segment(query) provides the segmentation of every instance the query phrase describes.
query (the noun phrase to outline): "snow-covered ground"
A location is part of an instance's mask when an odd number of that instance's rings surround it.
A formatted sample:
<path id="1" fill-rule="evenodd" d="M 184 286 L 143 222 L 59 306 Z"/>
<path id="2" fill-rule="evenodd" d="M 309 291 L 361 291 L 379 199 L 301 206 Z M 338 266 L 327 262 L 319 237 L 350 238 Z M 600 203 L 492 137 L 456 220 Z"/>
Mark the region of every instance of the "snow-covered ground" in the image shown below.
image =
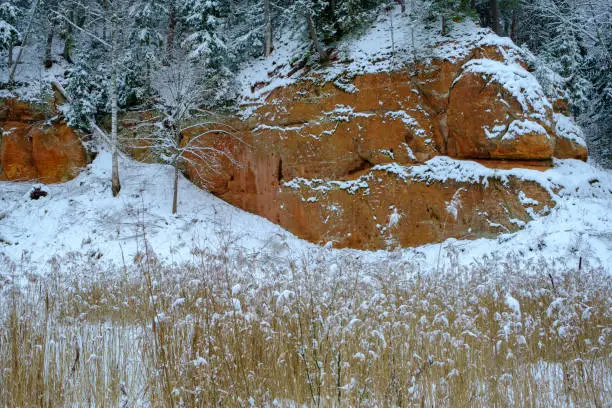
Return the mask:
<path id="1" fill-rule="evenodd" d="M 185 179 L 180 179 L 179 206 L 177 215 L 171 215 L 173 169 L 167 166 L 142 164 L 127 158 L 121 160 L 120 172 L 122 187 L 120 195 L 114 199 L 110 193 L 111 154 L 103 151 L 77 178 L 66 183 L 43 186 L 48 195 L 37 200 L 30 200 L 30 189 L 40 184 L 6 182 L 0 183 L 1 196 L 0 201 L 0 252 L 19 262 L 23 256 L 38 266 L 38 270 L 44 271 L 48 260 L 55 256 L 61 257 L 74 251 L 89 254 L 93 260 L 121 265 L 125 261 L 129 265 L 142 246 L 144 235 L 160 259 L 169 262 L 183 262 L 190 259 L 192 250 L 203 248 L 215 249 L 223 244 L 222 240 L 240 238 L 238 244 L 250 249 L 261 249 L 275 245 L 274 250 L 281 255 L 283 243 L 289 235 L 279 227 L 259 217 L 239 210 L 193 185 Z M 289 241 L 295 246 L 303 247 L 307 244 L 292 237 Z"/>
<path id="2" fill-rule="evenodd" d="M 43 41 L 30 39 L 29 43 L 34 45 L 24 47 L 21 62 L 16 68 L 15 73 L 15 80 L 18 85 L 26 84 L 26 86 L 17 86 L 13 92 L 4 89 L 0 89 L 0 98 L 9 98 L 17 96 L 19 99 L 30 101 L 39 101 L 46 98 L 50 90 L 49 84 L 55 80 L 63 81 L 64 75 L 68 67 L 66 61 L 59 56 L 62 51 L 62 47 L 58 40 L 53 48 L 54 63 L 51 68 L 47 69 L 43 68 L 43 60 L 44 50 Z M 8 83 L 11 70 L 5 65 L 0 65 L 0 83 Z M 1 64 L 5 63 L 5 53 L 0 53 Z M 15 60 L 21 47 L 15 47 L 14 52 Z"/>
<path id="3" fill-rule="evenodd" d="M 577 267 L 581 257 L 584 265 L 603 268 L 612 274 L 612 172 L 574 160 L 556 161 L 555 167 L 545 172 L 534 170 L 491 170 L 471 162 L 460 162 L 447 158 L 437 158 L 414 169 L 425 177 L 441 179 L 463 177 L 491 177 L 515 174 L 523 178 L 536 180 L 553 191 L 557 205 L 548 216 L 540 217 L 529 223 L 519 232 L 501 235 L 496 239 L 460 240 L 450 239 L 440 244 L 376 252 L 325 248 L 304 241 L 261 217 L 240 210 L 191 184 L 188 180 L 181 178 L 180 183 L 178 215 L 171 215 L 173 169 L 169 166 L 144 164 L 123 157 L 120 167 L 122 190 L 117 198 L 112 197 L 110 191 L 110 153 L 102 152 L 77 178 L 66 183 L 42 186 L 48 195 L 37 200 L 30 199 L 30 190 L 39 184 L 0 182 L 0 251 L 10 262 L 0 262 L 4 274 L 23 271 L 45 273 L 52 268 L 51 259 L 85 259 L 89 262 L 110 263 L 120 266 L 133 264 L 135 256 L 143 249 L 144 235 L 158 258 L 164 263 L 182 263 L 192 261 L 194 252 L 204 249 L 214 251 L 229 243 L 251 254 L 266 253 L 285 258 L 300 258 L 313 251 L 332 257 L 347 255 L 358 257 L 366 262 L 400 264 L 412 264 L 422 271 L 448 270 L 481 262 L 504 262 L 514 253 L 527 272 L 542 259 L 570 267 Z M 17 265 L 15 272 L 8 267 L 9 263 Z"/>

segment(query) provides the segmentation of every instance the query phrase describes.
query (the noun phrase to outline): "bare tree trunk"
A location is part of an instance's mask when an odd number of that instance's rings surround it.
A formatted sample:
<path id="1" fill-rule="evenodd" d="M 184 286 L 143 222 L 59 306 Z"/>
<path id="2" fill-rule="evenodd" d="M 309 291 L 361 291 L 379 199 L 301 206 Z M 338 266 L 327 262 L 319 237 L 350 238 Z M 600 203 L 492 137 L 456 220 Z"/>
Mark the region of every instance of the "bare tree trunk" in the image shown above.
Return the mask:
<path id="1" fill-rule="evenodd" d="M 313 43 L 315 50 L 319 55 L 322 62 L 327 61 L 327 53 L 323 49 L 320 44 L 318 40 L 316 30 L 312 16 L 309 10 L 306 10 L 306 17 L 309 34 Z"/>
<path id="2" fill-rule="evenodd" d="M 447 27 L 446 16 L 444 15 L 442 15 L 442 19 L 441 23 L 442 25 L 441 30 L 441 34 L 442 36 L 446 36 L 447 34 Z"/>
<path id="3" fill-rule="evenodd" d="M 493 31 L 497 34 L 500 34 L 499 19 L 499 15 L 498 0 L 489 0 L 490 13 L 491 23 L 491 27 Z"/>
<path id="4" fill-rule="evenodd" d="M 102 39 L 105 41 L 107 41 L 107 19 L 105 18 L 103 19 L 102 34 Z M 108 11 L 108 0 L 104 0 L 103 2 L 103 6 L 105 13 L 105 15 Z"/>
<path id="5" fill-rule="evenodd" d="M 517 32 L 516 34 L 517 22 L 518 19 L 517 14 L 518 14 L 516 9 L 515 8 L 512 12 L 511 26 L 510 29 L 510 37 L 514 43 L 515 42 L 517 41 Z"/>
<path id="6" fill-rule="evenodd" d="M 173 201 L 172 210 L 172 214 L 176 214 L 178 205 L 178 192 L 179 170 L 179 155 L 178 153 L 173 162 L 174 170 L 175 170 L 174 175 Z M 174 138 L 174 142 L 177 149 L 179 149 L 181 144 L 182 135 L 179 129 L 176 127 L 176 123 L 172 123 L 172 130 Z"/>
<path id="7" fill-rule="evenodd" d="M 271 18 L 270 0 L 263 0 L 264 10 L 264 56 L 267 57 L 272 54 L 273 46 L 273 38 Z"/>
<path id="8" fill-rule="evenodd" d="M 13 63 L 13 45 L 12 41 L 9 42 L 8 53 L 8 68 L 11 68 Z"/>
<path id="9" fill-rule="evenodd" d="M 68 24 L 67 24 L 65 29 L 64 38 L 64 47 L 62 55 L 65 60 L 70 63 L 72 63 L 71 55 L 72 47 L 72 43 L 73 39 L 72 34 L 72 25 Z M 72 20 L 72 12 L 70 15 L 70 20 Z"/>
<path id="10" fill-rule="evenodd" d="M 178 200 L 178 191 L 179 171 L 178 164 L 176 161 L 174 164 L 174 182 L 173 195 L 172 214 L 176 214 L 177 212 Z"/>
<path id="11" fill-rule="evenodd" d="M 46 69 L 51 68 L 53 64 L 52 55 L 52 49 L 55 27 L 55 22 L 51 21 L 46 43 L 44 58 L 43 64 Z"/>
<path id="12" fill-rule="evenodd" d="M 117 128 L 118 124 L 117 118 L 118 114 L 117 95 L 117 61 L 116 50 L 117 46 L 116 31 L 116 23 L 113 24 L 111 35 L 112 39 L 111 60 L 112 69 L 111 78 L 111 114 L 112 118 L 111 131 L 112 168 L 112 194 L 115 198 L 119 194 L 121 187 L 119 176 L 118 161 L 118 133 Z"/>
<path id="13" fill-rule="evenodd" d="M 169 7 L 168 16 L 168 21 L 167 44 L 167 50 L 168 58 L 172 58 L 173 51 L 174 47 L 174 39 L 176 24 L 176 8 L 174 2 L 172 2 Z"/>

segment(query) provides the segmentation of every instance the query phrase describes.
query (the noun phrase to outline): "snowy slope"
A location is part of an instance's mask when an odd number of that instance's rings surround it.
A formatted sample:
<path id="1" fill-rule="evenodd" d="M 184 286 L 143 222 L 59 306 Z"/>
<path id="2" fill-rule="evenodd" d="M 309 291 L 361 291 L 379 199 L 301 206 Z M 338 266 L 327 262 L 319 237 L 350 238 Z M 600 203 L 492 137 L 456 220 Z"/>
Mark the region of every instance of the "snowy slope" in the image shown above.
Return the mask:
<path id="1" fill-rule="evenodd" d="M 27 86 L 17 86 L 13 93 L 5 89 L 0 89 L 0 98 L 9 98 L 17 96 L 19 99 L 29 101 L 39 101 L 47 98 L 51 90 L 49 84 L 55 80 L 63 81 L 64 75 L 68 67 L 66 62 L 61 58 L 57 58 L 50 69 L 45 69 L 42 64 L 44 52 L 44 42 L 40 40 L 36 41 L 31 40 L 30 43 L 34 45 L 25 47 L 22 54 L 22 62 L 17 66 L 15 74 L 15 80 L 19 83 L 27 83 Z M 0 83 L 8 83 L 10 71 L 7 67 L 0 68 Z M 60 44 L 54 44 L 53 51 L 54 56 L 60 55 L 63 50 Z M 14 51 L 15 59 L 21 47 L 15 47 Z"/>
<path id="2" fill-rule="evenodd" d="M 184 179 L 180 179 L 179 212 L 175 217 L 171 213 L 171 190 L 172 168 L 160 165 L 141 164 L 129 159 L 121 159 L 122 190 L 118 198 L 112 198 L 110 191 L 110 155 L 104 152 L 75 179 L 67 183 L 43 186 L 49 195 L 38 200 L 31 200 L 28 193 L 37 184 L 0 182 L 0 252 L 19 266 L 24 262 L 41 274 L 51 269 L 50 259 L 85 258 L 92 262 L 132 265 L 134 258 L 143 247 L 143 224 L 147 240 L 161 262 L 174 263 L 190 261 L 198 250 L 215 251 L 228 242 L 250 254 L 267 253 L 275 256 L 300 258 L 313 251 L 330 258 L 349 255 L 377 263 L 412 264 L 422 271 L 447 270 L 487 259 L 504 263 L 510 254 L 515 254 L 528 270 L 541 259 L 570 266 L 578 264 L 580 257 L 591 266 L 601 266 L 612 274 L 612 172 L 575 160 L 556 161 L 555 167 L 545 172 L 533 170 L 491 170 L 475 163 L 439 157 L 411 170 L 422 177 L 439 179 L 458 178 L 503 177 L 512 174 L 537 181 L 551 190 L 557 203 L 550 215 L 538 218 L 527 224 L 524 230 L 511 234 L 502 234 L 496 239 L 481 239 L 473 241 L 448 240 L 441 244 L 432 244 L 421 247 L 372 252 L 321 248 L 299 239 L 261 217 L 244 212 L 199 189 Z M 0 263 L 4 275 L 11 272 L 8 263 Z"/>
<path id="3" fill-rule="evenodd" d="M 167 166 L 142 164 L 126 158 L 121 159 L 120 171 L 122 190 L 117 199 L 110 195 L 111 155 L 103 151 L 77 178 L 66 183 L 43 186 L 48 195 L 37 200 L 30 200 L 29 191 L 40 184 L 0 182 L 0 252 L 18 262 L 24 257 L 36 264 L 38 270 L 45 271 L 50 267 L 44 264 L 56 255 L 60 257 L 73 253 L 86 254 L 97 262 L 111 262 L 119 265 L 132 263 L 134 257 L 143 247 L 143 233 L 161 261 L 181 263 L 190 260 L 192 251 L 203 248 L 216 250 L 228 239 L 249 249 L 271 248 L 282 256 L 286 239 L 295 247 L 304 247 L 308 244 L 291 236 L 279 227 L 259 217 L 237 209 L 181 178 L 178 215 L 171 215 L 173 169 Z"/>

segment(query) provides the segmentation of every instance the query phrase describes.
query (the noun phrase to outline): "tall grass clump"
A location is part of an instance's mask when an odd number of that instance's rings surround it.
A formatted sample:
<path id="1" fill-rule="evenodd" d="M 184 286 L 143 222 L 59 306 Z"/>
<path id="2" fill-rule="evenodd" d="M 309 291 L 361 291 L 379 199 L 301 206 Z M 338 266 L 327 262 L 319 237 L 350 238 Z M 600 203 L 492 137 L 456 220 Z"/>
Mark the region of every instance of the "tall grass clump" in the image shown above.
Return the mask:
<path id="1" fill-rule="evenodd" d="M 191 263 L 171 266 L 158 263 L 146 248 L 130 266 L 76 278 L 62 273 L 21 286 L 5 284 L 0 329 L 0 406 L 64 406 L 68 405 L 184 407 L 209 406 L 238 407 L 248 406 L 375 407 L 435 406 L 460 407 L 487 406 L 570 406 L 605 407 L 611 399 L 611 284 L 605 271 L 585 266 L 580 270 L 550 263 L 526 264 L 517 256 L 482 260 L 467 267 L 456 265 L 439 273 L 420 274 L 413 264 L 395 259 L 393 253 L 378 262 L 366 262 L 355 253 L 317 250 L 291 260 L 260 253 L 253 255 L 229 244 L 216 252 L 194 249 Z M 18 290 L 26 296 L 10 295 Z"/>

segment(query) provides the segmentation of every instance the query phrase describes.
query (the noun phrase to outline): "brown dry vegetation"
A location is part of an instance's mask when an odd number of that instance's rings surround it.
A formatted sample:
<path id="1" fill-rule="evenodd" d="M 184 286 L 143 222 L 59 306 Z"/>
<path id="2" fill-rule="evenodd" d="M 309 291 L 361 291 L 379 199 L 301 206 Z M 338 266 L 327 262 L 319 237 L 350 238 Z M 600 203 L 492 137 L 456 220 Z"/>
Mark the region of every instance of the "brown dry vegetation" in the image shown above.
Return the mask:
<path id="1" fill-rule="evenodd" d="M 99 270 L 85 263 L 78 270 L 55 264 L 55 273 L 18 286 L 4 281 L 0 322 L 0 407 L 94 406 L 98 407 L 319 406 L 407 407 L 608 406 L 612 398 L 611 353 L 612 324 L 609 276 L 603 271 L 586 267 L 581 271 L 547 263 L 527 266 L 516 257 L 485 260 L 468 268 L 455 266 L 443 273 L 421 275 L 408 263 L 382 261 L 376 264 L 362 262 L 354 255 L 323 256 L 315 252 L 295 262 L 260 255 L 251 257 L 230 247 L 220 253 L 194 252 L 194 263 L 177 267 L 162 266 L 144 252 L 131 269 Z M 519 301 L 520 313 L 509 306 L 507 294 Z"/>

